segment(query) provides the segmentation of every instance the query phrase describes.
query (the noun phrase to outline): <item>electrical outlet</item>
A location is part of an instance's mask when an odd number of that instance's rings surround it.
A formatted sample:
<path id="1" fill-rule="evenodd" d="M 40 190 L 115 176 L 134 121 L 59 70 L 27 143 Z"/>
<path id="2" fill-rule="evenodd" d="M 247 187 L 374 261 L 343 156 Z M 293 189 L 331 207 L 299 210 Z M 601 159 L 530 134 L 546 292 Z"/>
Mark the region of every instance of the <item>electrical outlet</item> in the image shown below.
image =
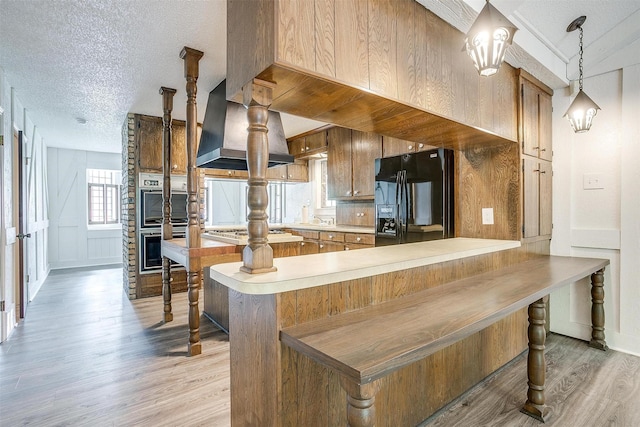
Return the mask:
<path id="1" fill-rule="evenodd" d="M 604 184 L 603 175 L 599 173 L 593 173 L 589 174 L 583 174 L 583 189 L 587 190 L 588 189 L 604 189 Z"/>
<path id="2" fill-rule="evenodd" d="M 483 225 L 493 225 L 494 223 L 493 208 L 482 208 L 482 221 Z"/>

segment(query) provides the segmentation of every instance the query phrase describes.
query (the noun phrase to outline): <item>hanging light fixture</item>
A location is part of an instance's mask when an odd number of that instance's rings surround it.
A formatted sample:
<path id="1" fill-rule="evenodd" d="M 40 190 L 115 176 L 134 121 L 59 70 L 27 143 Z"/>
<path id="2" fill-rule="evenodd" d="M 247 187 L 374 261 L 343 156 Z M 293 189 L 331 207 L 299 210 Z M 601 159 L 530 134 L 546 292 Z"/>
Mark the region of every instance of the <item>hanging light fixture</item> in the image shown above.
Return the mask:
<path id="1" fill-rule="evenodd" d="M 600 108 L 592 99 L 583 92 L 583 31 L 582 26 L 586 20 L 586 16 L 581 16 L 573 21 L 567 28 L 567 32 L 572 32 L 578 29 L 580 30 L 579 43 L 579 91 L 565 114 L 568 118 L 575 133 L 580 133 L 588 131 L 597 112 Z"/>
<path id="2" fill-rule="evenodd" d="M 467 53 L 473 61 L 476 68 L 481 76 L 491 76 L 497 72 L 505 57 L 506 50 L 512 43 L 514 35 L 518 28 L 494 7 L 488 1 L 477 17 L 466 36 L 465 43 L 465 48 Z"/>

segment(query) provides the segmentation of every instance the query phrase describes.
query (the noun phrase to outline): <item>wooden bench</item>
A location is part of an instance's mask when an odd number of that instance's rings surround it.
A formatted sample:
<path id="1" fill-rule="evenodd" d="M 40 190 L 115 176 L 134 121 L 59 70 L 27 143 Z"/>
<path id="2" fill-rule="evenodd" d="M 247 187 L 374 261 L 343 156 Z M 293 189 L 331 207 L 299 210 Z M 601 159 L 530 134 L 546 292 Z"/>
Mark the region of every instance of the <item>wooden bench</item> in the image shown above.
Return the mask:
<path id="1" fill-rule="evenodd" d="M 347 416 L 351 426 L 372 426 L 375 421 L 375 395 L 379 387 L 377 380 L 403 367 L 420 360 L 486 327 L 521 308 L 528 306 L 529 323 L 528 386 L 527 400 L 521 411 L 543 422 L 547 412 L 544 394 L 545 370 L 544 350 L 546 305 L 543 298 L 556 289 L 591 275 L 592 293 L 592 337 L 590 345 L 603 350 L 607 349 L 604 337 L 603 278 L 604 267 L 609 264 L 609 260 L 571 257 L 543 256 L 513 266 L 480 274 L 385 303 L 303 324 L 283 329 L 280 334 L 281 341 L 288 346 L 339 373 L 341 385 L 347 393 Z"/>

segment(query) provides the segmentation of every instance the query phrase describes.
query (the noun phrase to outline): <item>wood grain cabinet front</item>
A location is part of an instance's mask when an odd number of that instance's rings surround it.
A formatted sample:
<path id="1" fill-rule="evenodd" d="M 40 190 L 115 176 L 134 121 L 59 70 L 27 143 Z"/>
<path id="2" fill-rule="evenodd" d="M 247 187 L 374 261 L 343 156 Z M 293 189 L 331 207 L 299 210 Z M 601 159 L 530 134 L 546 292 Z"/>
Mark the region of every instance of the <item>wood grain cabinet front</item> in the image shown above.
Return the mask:
<path id="1" fill-rule="evenodd" d="M 373 200 L 375 159 L 381 157 L 382 153 L 381 136 L 370 132 L 364 132 L 336 127 L 328 130 L 328 141 L 327 176 L 328 186 L 327 191 L 330 199 L 343 200 Z"/>
<path id="2" fill-rule="evenodd" d="M 279 166 L 275 166 L 267 169 L 267 179 L 270 181 L 293 182 L 309 182 L 308 164 L 306 160 L 297 160 L 293 163 Z"/>
<path id="3" fill-rule="evenodd" d="M 136 115 L 136 130 L 135 135 L 138 152 L 138 164 L 140 172 L 153 173 L 163 173 L 163 155 L 162 136 L 163 128 L 162 119 L 158 117 L 140 115 Z M 186 129 L 184 121 L 172 120 L 171 160 L 172 169 L 171 174 L 186 174 Z"/>
<path id="4" fill-rule="evenodd" d="M 550 238 L 552 233 L 552 204 L 551 200 L 552 182 L 552 100 L 553 91 L 524 71 L 518 69 L 520 88 L 519 111 L 519 136 L 521 144 L 522 174 L 522 237 L 526 239 L 533 238 Z"/>
<path id="5" fill-rule="evenodd" d="M 423 143 L 417 143 L 396 138 L 384 136 L 382 138 L 382 157 L 391 157 L 403 154 L 424 151 L 436 148 L 437 147 Z"/>
<path id="6" fill-rule="evenodd" d="M 523 163 L 523 238 L 532 238 L 542 236 L 546 236 L 550 237 L 552 233 L 552 171 L 551 162 L 525 157 Z"/>
<path id="7" fill-rule="evenodd" d="M 289 148 L 289 153 L 297 159 L 301 158 L 303 159 L 327 151 L 327 130 L 323 128 L 323 130 L 293 139 L 288 142 Z"/>

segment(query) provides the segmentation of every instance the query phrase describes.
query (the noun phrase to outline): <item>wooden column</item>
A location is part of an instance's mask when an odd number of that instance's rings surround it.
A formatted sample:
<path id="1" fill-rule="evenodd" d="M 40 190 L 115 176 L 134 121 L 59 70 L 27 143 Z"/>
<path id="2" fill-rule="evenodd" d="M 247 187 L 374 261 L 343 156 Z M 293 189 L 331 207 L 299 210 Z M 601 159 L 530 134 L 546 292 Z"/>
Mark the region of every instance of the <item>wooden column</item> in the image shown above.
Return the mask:
<path id="1" fill-rule="evenodd" d="M 545 402 L 545 377 L 546 363 L 544 354 L 546 334 L 545 328 L 546 304 L 542 298 L 529 305 L 528 311 L 529 319 L 528 336 L 529 342 L 528 346 L 529 348 L 527 364 L 528 384 L 527 400 L 520 412 L 522 412 L 538 420 L 544 422 L 548 411 Z"/>
<path id="2" fill-rule="evenodd" d="M 173 100 L 176 90 L 171 88 L 161 87 L 159 92 L 163 98 L 163 207 L 162 240 L 171 240 L 173 237 L 173 232 L 171 220 L 171 164 L 172 118 Z M 163 311 L 164 311 L 163 318 L 164 322 L 169 322 L 173 320 L 171 301 L 171 260 L 166 257 L 162 257 L 162 277 Z"/>
<path id="3" fill-rule="evenodd" d="M 592 286 L 591 290 L 592 302 L 591 316 L 592 324 L 592 337 L 590 341 L 589 346 L 605 351 L 609 349 L 605 341 L 604 326 L 605 321 L 604 304 L 604 290 L 603 286 L 604 278 L 604 269 L 601 269 L 591 275 L 591 282 Z"/>
<path id="4" fill-rule="evenodd" d="M 371 427 L 375 426 L 375 395 L 380 387 L 379 380 L 363 385 L 357 384 L 351 380 L 341 376 L 340 381 L 341 386 L 347 393 L 347 418 L 349 427 Z"/>
<path id="5" fill-rule="evenodd" d="M 184 47 L 180 53 L 180 58 L 184 60 L 184 69 L 186 81 L 187 104 L 186 109 L 186 133 L 187 163 L 188 223 L 186 234 L 186 241 L 188 249 L 200 247 L 201 229 L 200 230 L 198 195 L 198 181 L 195 164 L 197 153 L 197 107 L 196 103 L 197 81 L 199 70 L 199 60 L 203 56 L 203 52 L 188 47 Z M 188 352 L 190 356 L 201 354 L 201 345 L 199 331 L 199 310 L 198 305 L 201 267 L 198 259 L 187 266 L 187 278 L 189 309 L 188 317 L 189 321 L 189 337 Z"/>
<path id="6" fill-rule="evenodd" d="M 273 83 L 255 79 L 243 87 L 243 103 L 247 107 L 248 127 L 247 147 L 248 185 L 248 243 L 243 252 L 243 265 L 240 270 L 252 274 L 269 272 L 277 270 L 273 265 L 273 252 L 267 241 L 268 231 L 267 212 L 268 200 L 266 175 L 269 151 L 267 122 L 268 118 L 268 108 L 272 101 Z"/>

